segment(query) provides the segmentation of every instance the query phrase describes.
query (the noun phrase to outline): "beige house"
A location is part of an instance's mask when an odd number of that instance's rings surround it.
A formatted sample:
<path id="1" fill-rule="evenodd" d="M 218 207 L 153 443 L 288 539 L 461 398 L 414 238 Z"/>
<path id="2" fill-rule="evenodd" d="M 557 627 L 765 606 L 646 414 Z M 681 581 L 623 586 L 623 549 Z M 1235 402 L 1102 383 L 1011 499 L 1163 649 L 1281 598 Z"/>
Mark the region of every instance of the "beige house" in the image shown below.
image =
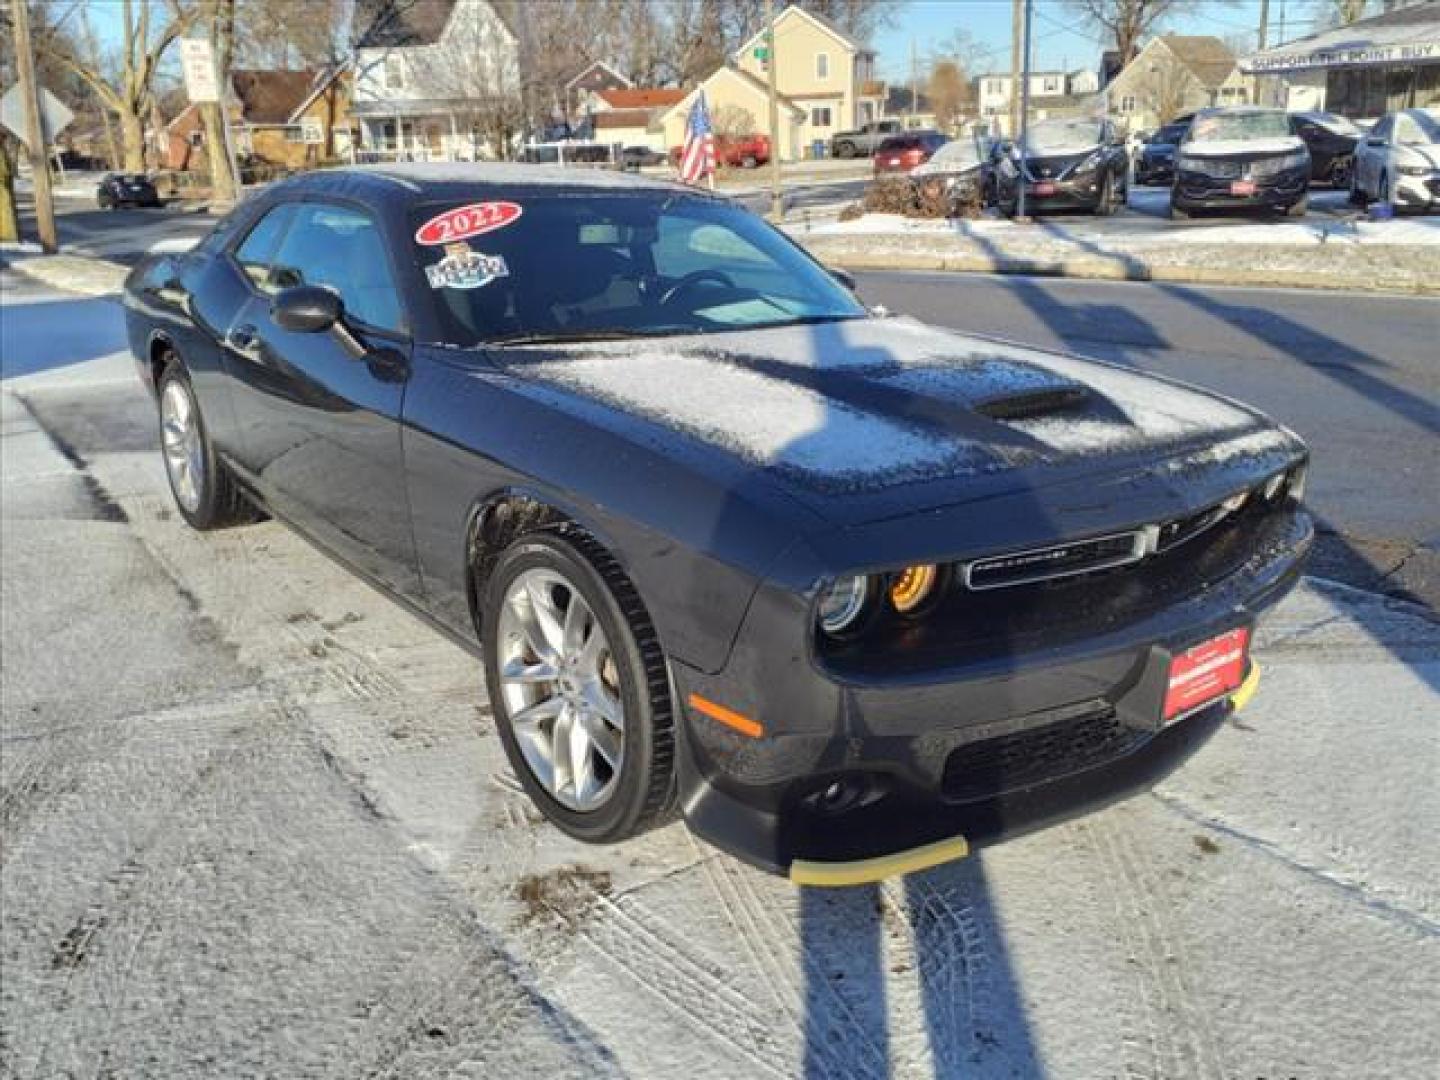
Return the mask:
<path id="1" fill-rule="evenodd" d="M 1219 38 L 1203 35 L 1164 35 L 1152 38 L 1106 88 L 1110 115 L 1133 131 L 1154 129 L 1179 115 L 1207 107 L 1251 104 L 1253 100 L 1253 79 L 1239 70 L 1236 57 Z"/>
<path id="2" fill-rule="evenodd" d="M 765 133 L 768 128 L 768 87 L 751 74 L 727 66 L 719 69 L 662 115 L 659 122 L 664 134 L 664 143 L 667 150 L 683 145 L 688 114 L 697 92 L 703 89 L 712 122 L 718 129 L 724 126 L 725 112 L 729 110 L 743 110 L 753 121 L 753 128 L 748 134 Z M 802 134 L 805 129 L 806 111 L 781 95 L 779 102 L 779 124 L 778 153 L 782 160 L 793 160 L 799 157 L 804 144 Z"/>
<path id="3" fill-rule="evenodd" d="M 826 19 L 797 6 L 786 7 L 773 21 L 777 93 L 802 113 L 800 131 L 781 153 L 789 160 L 807 153 L 816 140 L 827 143 L 834 132 L 851 129 L 881 116 L 884 87 L 875 80 L 875 53 L 852 39 Z M 768 60 L 764 54 L 766 35 L 763 29 L 742 46 L 734 58 L 735 67 L 764 86 L 769 82 Z"/>

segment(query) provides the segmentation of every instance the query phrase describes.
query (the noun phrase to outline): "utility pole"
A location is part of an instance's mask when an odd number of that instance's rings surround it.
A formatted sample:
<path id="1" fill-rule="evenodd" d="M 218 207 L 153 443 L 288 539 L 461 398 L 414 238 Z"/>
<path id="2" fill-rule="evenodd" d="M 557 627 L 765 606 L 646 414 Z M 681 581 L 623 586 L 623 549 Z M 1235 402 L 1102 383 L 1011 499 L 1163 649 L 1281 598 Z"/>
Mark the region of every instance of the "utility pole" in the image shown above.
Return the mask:
<path id="1" fill-rule="evenodd" d="M 1019 104 L 1020 90 L 1019 81 L 1021 73 L 1021 44 L 1023 20 L 1023 10 L 1024 0 L 1012 0 L 1012 38 L 1009 107 L 1010 127 L 1009 134 L 1012 139 L 1018 136 L 1020 125 Z"/>
<path id="2" fill-rule="evenodd" d="M 1257 40 L 1257 51 L 1264 51 L 1267 46 L 1269 11 L 1269 0 L 1260 0 L 1259 24 Z"/>
<path id="3" fill-rule="evenodd" d="M 911 117 L 919 114 L 918 103 L 918 64 L 915 38 L 912 36 L 910 45 L 911 61 Z"/>
<path id="4" fill-rule="evenodd" d="M 1031 57 L 1031 25 L 1033 0 L 1024 0 L 1023 41 L 1023 67 L 1020 100 L 1020 123 L 1018 133 L 1018 145 L 1020 149 L 1020 169 L 1017 208 L 1017 219 L 1026 220 L 1027 149 L 1026 142 L 1028 124 L 1030 75 Z"/>
<path id="5" fill-rule="evenodd" d="M 39 89 L 36 84 L 27 0 L 11 0 L 15 39 L 17 76 L 25 106 L 27 141 L 33 181 L 37 223 L 42 251 L 53 255 L 58 249 L 47 149 L 40 112 Z"/>
<path id="6" fill-rule="evenodd" d="M 769 127 L 771 147 L 771 218 L 778 225 L 783 219 L 784 212 L 781 179 L 777 77 L 776 36 L 774 29 L 774 0 L 766 0 L 766 32 L 765 37 L 767 49 Z"/>

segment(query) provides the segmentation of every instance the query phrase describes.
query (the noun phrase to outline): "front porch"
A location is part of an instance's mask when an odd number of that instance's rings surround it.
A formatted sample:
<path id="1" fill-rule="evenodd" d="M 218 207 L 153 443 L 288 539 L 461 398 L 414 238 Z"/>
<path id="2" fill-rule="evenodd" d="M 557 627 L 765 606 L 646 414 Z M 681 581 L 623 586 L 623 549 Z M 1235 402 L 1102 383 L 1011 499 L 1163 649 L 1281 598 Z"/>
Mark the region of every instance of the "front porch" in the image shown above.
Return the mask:
<path id="1" fill-rule="evenodd" d="M 419 107 L 422 103 L 406 102 L 403 110 L 380 102 L 356 103 L 354 111 L 359 127 L 360 141 L 353 151 L 353 159 L 356 163 L 454 161 L 476 161 L 493 159 L 499 156 L 482 133 L 477 122 L 459 110 L 435 102 L 429 108 Z"/>

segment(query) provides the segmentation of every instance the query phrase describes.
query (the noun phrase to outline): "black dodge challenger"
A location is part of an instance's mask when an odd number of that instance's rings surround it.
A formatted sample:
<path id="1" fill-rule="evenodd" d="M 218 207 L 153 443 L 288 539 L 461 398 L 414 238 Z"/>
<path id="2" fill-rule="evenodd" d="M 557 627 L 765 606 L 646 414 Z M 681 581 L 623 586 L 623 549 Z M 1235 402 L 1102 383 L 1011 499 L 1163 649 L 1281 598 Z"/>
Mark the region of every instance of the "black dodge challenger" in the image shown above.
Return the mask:
<path id="1" fill-rule="evenodd" d="M 389 167 L 318 172 L 276 184 L 238 208 L 191 254 L 154 256 L 131 273 L 125 295 L 130 346 L 157 404 L 164 464 L 181 515 L 203 530 L 274 514 L 482 657 L 498 729 L 516 773 L 549 820 L 583 841 L 617 841 L 680 813 L 709 842 L 802 883 L 845 883 L 923 867 L 1141 789 L 1175 766 L 1253 692 L 1259 674 L 1248 654 L 1255 616 L 1296 582 L 1313 530 L 1300 504 L 1308 453 L 1295 435 L 1239 403 L 1123 368 L 942 330 L 867 310 L 844 284 L 762 220 L 709 194 L 632 176 L 502 165 Z"/>

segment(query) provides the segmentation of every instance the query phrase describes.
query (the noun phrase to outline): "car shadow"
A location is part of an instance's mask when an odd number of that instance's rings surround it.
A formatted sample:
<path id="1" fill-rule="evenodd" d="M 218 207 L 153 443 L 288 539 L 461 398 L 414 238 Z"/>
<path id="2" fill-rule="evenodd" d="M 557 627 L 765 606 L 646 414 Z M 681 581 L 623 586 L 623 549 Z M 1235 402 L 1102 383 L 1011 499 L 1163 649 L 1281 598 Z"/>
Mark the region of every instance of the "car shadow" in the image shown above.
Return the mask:
<path id="1" fill-rule="evenodd" d="M 120 305 L 113 298 L 66 298 L 6 300 L 0 310 L 0 382 L 79 364 L 124 350 L 128 346 Z"/>

